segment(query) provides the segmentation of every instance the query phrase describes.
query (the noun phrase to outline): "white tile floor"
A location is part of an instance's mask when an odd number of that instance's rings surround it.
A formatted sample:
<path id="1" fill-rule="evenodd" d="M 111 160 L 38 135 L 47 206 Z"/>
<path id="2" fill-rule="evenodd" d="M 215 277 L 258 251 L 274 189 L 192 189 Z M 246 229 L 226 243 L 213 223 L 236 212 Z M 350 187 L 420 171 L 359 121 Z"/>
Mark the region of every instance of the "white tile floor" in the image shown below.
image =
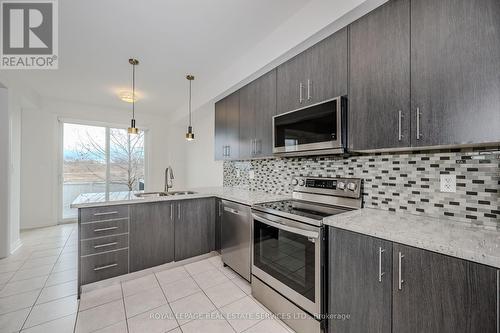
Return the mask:
<path id="1" fill-rule="evenodd" d="M 21 236 L 24 245 L 9 258 L 0 260 L 0 332 L 52 332 L 63 333 L 77 332 L 122 333 L 149 332 L 153 333 L 178 332 L 207 332 L 288 333 L 293 331 L 280 321 L 270 318 L 270 312 L 250 295 L 250 285 L 230 269 L 224 266 L 218 256 L 151 274 L 135 279 L 92 290 L 82 294 L 79 303 L 76 296 L 77 229 L 75 225 L 64 225 L 23 232 Z"/>
<path id="2" fill-rule="evenodd" d="M 77 234 L 76 223 L 21 232 L 22 247 L 11 256 L 5 259 L 0 260 L 0 332 L 73 332 L 78 311 L 76 274 L 77 247 Z"/>

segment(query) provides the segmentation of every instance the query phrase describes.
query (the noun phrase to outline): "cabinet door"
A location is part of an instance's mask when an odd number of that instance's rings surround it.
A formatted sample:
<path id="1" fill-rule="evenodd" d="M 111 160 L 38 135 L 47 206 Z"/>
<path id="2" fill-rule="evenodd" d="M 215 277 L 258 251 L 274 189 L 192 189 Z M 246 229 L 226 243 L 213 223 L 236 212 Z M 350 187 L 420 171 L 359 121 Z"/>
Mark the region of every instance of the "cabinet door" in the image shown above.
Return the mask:
<path id="1" fill-rule="evenodd" d="M 335 97 L 347 95 L 348 91 L 347 85 L 348 77 L 348 43 L 347 28 L 344 28 L 315 45 L 308 51 L 310 53 L 307 58 L 310 63 L 306 68 L 310 71 L 306 73 L 305 84 L 305 96 L 308 104 L 312 104 L 328 100 Z"/>
<path id="2" fill-rule="evenodd" d="M 238 91 L 226 97 L 226 144 L 228 148 L 226 159 L 239 159 L 239 91 Z"/>
<path id="3" fill-rule="evenodd" d="M 258 97 L 256 91 L 256 85 L 254 81 L 240 89 L 239 93 L 240 97 L 240 106 L 239 129 L 239 146 L 240 150 L 239 155 L 241 159 L 249 159 L 253 157 L 255 153 L 256 124 L 256 101 Z"/>
<path id="4" fill-rule="evenodd" d="M 276 114 L 276 70 L 272 70 L 255 81 L 256 89 L 256 96 L 255 123 L 256 138 L 255 147 L 255 157 L 267 157 L 272 156 L 273 141 L 272 136 L 273 131 L 272 124 L 272 119 Z"/>
<path id="5" fill-rule="evenodd" d="M 482 265 L 402 245 L 393 244 L 393 332 L 462 333 L 495 333 L 497 328 L 497 273 L 495 269 Z M 403 282 L 399 287 L 400 275 Z M 403 256 L 400 263 L 399 254 Z"/>
<path id="6" fill-rule="evenodd" d="M 215 154 L 215 160 L 223 160 L 225 157 L 226 133 L 226 101 L 227 100 L 223 99 L 215 103 L 215 133 L 214 131 L 215 136 L 214 140 L 215 144 L 214 150 Z"/>
<path id="7" fill-rule="evenodd" d="M 351 150 L 365 150 L 385 148 L 406 147 L 410 146 L 410 11 L 410 0 L 392 0 L 351 24 L 349 28 L 349 46 L 350 50 L 349 71 L 349 134 L 348 145 Z"/>
<path id="8" fill-rule="evenodd" d="M 412 120 L 412 145 L 423 146 L 491 142 L 500 141 L 500 77 L 499 73 L 500 63 L 500 0 L 419 0 L 411 2 L 411 86 L 413 119 Z M 417 137 L 416 111 L 418 107 L 420 114 L 419 128 L 421 136 Z"/>
<path id="9" fill-rule="evenodd" d="M 181 200 L 177 202 L 175 218 L 175 261 L 178 261 L 199 255 L 207 253 L 215 249 L 215 199 L 211 198 L 207 199 Z"/>
<path id="10" fill-rule="evenodd" d="M 352 332 L 376 332 L 385 333 L 391 331 L 391 299 L 392 277 L 392 243 L 371 237 L 329 227 L 329 269 L 328 284 L 329 288 L 328 301 L 328 314 L 350 314 L 349 320 L 329 319 L 328 329 L 330 333 Z"/>
<path id="11" fill-rule="evenodd" d="M 159 203 L 149 203 L 130 205 L 130 231 L 129 235 L 130 241 L 130 271 L 136 271 L 170 262 L 174 260 L 174 223 L 171 217 L 171 203 L 157 202 Z"/>
<path id="12" fill-rule="evenodd" d="M 221 250 L 221 232 L 222 212 L 222 208 L 223 210 L 222 204 L 222 200 L 217 198 L 218 199 L 215 199 L 216 204 L 215 211 L 215 251 L 219 252 L 220 254 Z"/>
<path id="13" fill-rule="evenodd" d="M 281 65 L 277 69 L 277 114 L 280 114 L 297 109 L 304 106 L 306 101 L 304 88 L 306 83 L 305 80 L 306 67 L 309 62 L 307 60 L 307 50 Z M 302 93 L 301 90 L 301 84 L 302 86 Z"/>

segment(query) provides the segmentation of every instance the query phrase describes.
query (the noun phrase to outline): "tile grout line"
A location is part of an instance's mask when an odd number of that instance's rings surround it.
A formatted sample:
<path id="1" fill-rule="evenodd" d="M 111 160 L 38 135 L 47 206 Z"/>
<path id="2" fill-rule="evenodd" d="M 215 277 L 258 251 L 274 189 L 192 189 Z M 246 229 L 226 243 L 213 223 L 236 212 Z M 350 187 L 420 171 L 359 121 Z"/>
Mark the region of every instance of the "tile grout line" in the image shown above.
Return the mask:
<path id="1" fill-rule="evenodd" d="M 24 321 L 20 331 L 22 331 L 32 312 L 34 307 L 36 306 L 36 302 L 37 302 L 42 292 L 45 287 L 48 280 L 48 276 L 47 279 L 44 284 L 32 307 L 31 307 L 29 312 L 27 316 Z M 74 231 L 74 227 L 73 225 L 73 229 L 68 235 L 64 244 L 63 249 L 65 248 L 71 236 Z M 60 253 L 58 257 L 58 258 L 54 264 L 49 274 L 50 277 L 50 275 L 54 269 L 61 255 Z M 61 317 L 48 321 L 46 322 L 49 322 L 58 319 L 63 318 Z M 42 322 L 38 325 L 43 324 Z M 78 300 L 77 303 L 79 303 Z"/>
<path id="2" fill-rule="evenodd" d="M 205 292 L 193 277 L 196 274 L 191 274 L 186 268 L 186 270 L 195 283 L 200 289 L 207 298 L 214 306 L 217 312 L 222 315 L 222 317 L 224 320 L 231 328 L 234 332 L 237 332 L 234 327 L 230 324 L 226 317 L 220 310 L 217 306 Z M 210 261 L 206 261 L 218 270 L 220 271 L 217 266 L 216 266 L 212 263 Z M 231 304 L 237 301 L 238 300 L 235 301 L 225 305 L 224 306 Z M 185 325 L 190 322 L 192 321 L 192 320 L 184 324 Z M 209 288 L 216 287 L 214 286 L 213 286 Z M 217 286 L 221 284 L 216 285 Z M 211 313 L 215 311 L 210 312 Z M 208 260 L 210 259 L 205 259 Z"/>
<path id="3" fill-rule="evenodd" d="M 128 323 L 127 312 L 125 304 L 125 298 L 124 294 L 123 287 L 122 283 L 120 281 L 120 288 L 122 296 L 122 298 L 121 298 L 124 311 L 126 327 L 127 329 L 127 333 L 129 332 L 129 327 Z"/>
<path id="4" fill-rule="evenodd" d="M 174 311 L 173 310 L 162 286 L 156 275 L 156 273 L 154 273 L 155 278 L 159 286 L 161 291 L 165 298 L 165 302 L 166 301 L 169 308 L 172 313 L 177 324 L 177 326 L 180 330 L 180 324 L 176 316 Z"/>

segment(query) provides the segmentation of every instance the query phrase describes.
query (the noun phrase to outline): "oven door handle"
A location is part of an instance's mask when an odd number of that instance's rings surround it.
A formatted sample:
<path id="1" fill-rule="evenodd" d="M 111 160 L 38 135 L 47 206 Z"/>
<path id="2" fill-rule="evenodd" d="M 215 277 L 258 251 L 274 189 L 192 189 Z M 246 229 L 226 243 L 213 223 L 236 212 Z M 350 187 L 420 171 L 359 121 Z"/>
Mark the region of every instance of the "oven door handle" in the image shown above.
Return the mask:
<path id="1" fill-rule="evenodd" d="M 319 232 L 311 231 L 289 226 L 284 224 L 268 220 L 255 214 L 252 214 L 254 219 L 267 225 L 277 228 L 281 230 L 287 231 L 292 233 L 301 235 L 309 238 L 318 239 L 319 237 Z"/>

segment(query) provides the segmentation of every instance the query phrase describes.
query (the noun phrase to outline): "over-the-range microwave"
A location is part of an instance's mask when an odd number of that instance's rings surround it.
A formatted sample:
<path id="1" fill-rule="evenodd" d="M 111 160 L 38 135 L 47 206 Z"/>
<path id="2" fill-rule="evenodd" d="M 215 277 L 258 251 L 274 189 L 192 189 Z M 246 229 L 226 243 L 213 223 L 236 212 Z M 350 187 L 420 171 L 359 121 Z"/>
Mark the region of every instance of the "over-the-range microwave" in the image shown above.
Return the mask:
<path id="1" fill-rule="evenodd" d="M 289 156 L 332 154 L 341 154 L 345 152 L 347 140 L 347 98 L 342 96 L 275 116 L 273 118 L 273 154 L 278 155 Z"/>

